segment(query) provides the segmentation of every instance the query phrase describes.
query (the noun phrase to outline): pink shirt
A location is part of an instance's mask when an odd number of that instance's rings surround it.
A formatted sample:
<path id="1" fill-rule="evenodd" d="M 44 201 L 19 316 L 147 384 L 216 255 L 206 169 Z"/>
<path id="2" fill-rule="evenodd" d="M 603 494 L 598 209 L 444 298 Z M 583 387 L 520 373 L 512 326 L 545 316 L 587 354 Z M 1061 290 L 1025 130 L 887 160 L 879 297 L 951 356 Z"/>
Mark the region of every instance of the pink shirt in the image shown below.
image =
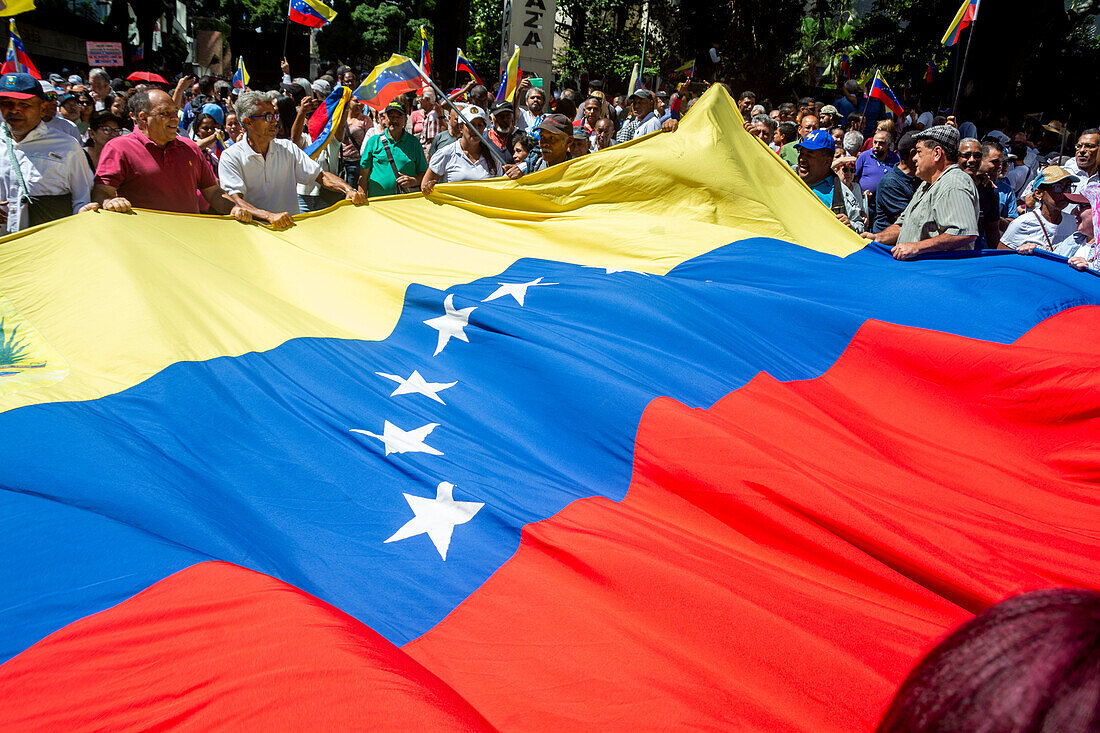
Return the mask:
<path id="1" fill-rule="evenodd" d="M 135 129 L 131 133 L 113 138 L 105 145 L 96 170 L 95 181 L 116 188 L 119 196 L 127 198 L 133 207 L 184 213 L 199 213 L 199 200 L 197 191 L 219 184 L 210 165 L 196 144 L 187 138 L 177 137 L 162 148 Z"/>

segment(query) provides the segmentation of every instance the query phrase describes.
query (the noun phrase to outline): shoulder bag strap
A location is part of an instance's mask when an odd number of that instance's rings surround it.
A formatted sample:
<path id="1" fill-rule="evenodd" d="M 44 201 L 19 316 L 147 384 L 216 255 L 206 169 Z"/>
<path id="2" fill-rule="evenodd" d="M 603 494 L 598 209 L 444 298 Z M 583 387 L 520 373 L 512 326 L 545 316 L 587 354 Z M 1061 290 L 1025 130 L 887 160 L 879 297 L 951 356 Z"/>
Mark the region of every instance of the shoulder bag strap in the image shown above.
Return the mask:
<path id="1" fill-rule="evenodd" d="M 1053 252 L 1054 248 L 1049 235 L 1045 227 L 1045 223 L 1038 210 L 1035 210 L 1031 213 L 1034 213 L 1036 217 L 1047 243 L 1047 249 Z"/>
<path id="2" fill-rule="evenodd" d="M 400 175 L 396 165 L 394 157 L 392 153 L 388 139 L 387 140 L 388 131 L 383 131 L 382 136 L 382 142 L 387 157 L 395 178 L 396 192 L 400 194 L 408 193 L 407 189 L 396 183 L 397 180 Z"/>

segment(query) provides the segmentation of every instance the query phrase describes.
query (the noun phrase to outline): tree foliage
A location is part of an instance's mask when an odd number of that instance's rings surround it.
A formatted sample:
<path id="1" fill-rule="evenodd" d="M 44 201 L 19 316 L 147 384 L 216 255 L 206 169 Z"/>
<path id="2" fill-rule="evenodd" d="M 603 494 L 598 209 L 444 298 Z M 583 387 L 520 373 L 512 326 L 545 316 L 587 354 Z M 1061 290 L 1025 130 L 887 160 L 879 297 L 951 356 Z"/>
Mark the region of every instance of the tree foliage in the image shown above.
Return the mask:
<path id="1" fill-rule="evenodd" d="M 317 35 L 318 50 L 323 60 L 335 62 L 344 62 L 365 70 L 386 59 L 394 52 L 418 58 L 420 45 L 419 28 L 423 24 L 430 32 L 432 24 L 428 17 L 435 7 L 435 0 L 419 0 L 410 3 L 378 0 L 334 0 L 332 6 L 343 16 L 339 20 L 324 27 Z"/>
<path id="2" fill-rule="evenodd" d="M 1093 28 L 1100 3 L 1079 2 L 1068 11 L 1063 0 L 1007 0 L 982 6 L 977 21 L 963 33 L 959 44 L 949 50 L 939 42 L 960 4 L 955 0 L 880 0 L 873 11 L 862 18 L 854 36 L 865 52 L 868 62 L 890 68 L 895 92 L 903 83 L 912 85 L 912 96 L 929 109 L 950 107 L 954 104 L 956 79 L 962 71 L 962 56 L 970 46 L 958 111 L 964 115 L 1046 113 L 1046 119 L 1057 116 L 1064 120 L 1071 110 L 1085 111 L 1095 119 L 1098 101 L 1080 82 L 1086 68 L 1093 68 L 1100 59 L 1100 49 Z M 930 60 L 943 72 L 931 86 L 923 82 L 924 72 Z"/>

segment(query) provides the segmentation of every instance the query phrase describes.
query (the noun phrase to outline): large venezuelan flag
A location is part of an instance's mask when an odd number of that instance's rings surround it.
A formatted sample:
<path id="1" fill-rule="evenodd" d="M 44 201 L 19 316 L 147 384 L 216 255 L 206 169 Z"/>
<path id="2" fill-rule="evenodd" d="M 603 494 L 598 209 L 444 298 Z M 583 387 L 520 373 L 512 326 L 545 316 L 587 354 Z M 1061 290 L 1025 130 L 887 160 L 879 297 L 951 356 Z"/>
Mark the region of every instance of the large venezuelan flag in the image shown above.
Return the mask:
<path id="1" fill-rule="evenodd" d="M 83 213 L 0 241 L 0 434 L 0 687 L 0 728 L 85 729 L 695 729 L 868 730 L 913 662 L 948 630 L 1004 596 L 1047 585 L 1096 585 L 1100 573 L 1097 445 L 1100 429 L 1100 280 L 1053 259 L 1012 254 L 943 255 L 905 263 L 850 233 L 759 140 L 743 132 L 731 98 L 715 85 L 674 132 L 627 143 L 521 179 L 439 185 L 432 196 L 391 197 L 302 217 L 284 233 L 200 215 Z"/>

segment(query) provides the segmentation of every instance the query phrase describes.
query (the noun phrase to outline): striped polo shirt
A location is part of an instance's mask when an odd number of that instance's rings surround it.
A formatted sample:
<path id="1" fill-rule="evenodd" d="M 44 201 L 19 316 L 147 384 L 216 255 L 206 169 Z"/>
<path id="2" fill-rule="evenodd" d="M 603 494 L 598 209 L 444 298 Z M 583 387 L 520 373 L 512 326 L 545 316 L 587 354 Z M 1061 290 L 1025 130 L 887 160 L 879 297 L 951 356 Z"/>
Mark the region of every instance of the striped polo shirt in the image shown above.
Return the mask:
<path id="1" fill-rule="evenodd" d="M 979 206 L 977 189 L 970 176 L 955 165 L 950 165 L 933 184 L 924 182 L 919 186 L 909 204 L 895 222 L 901 227 L 897 243 L 902 244 L 922 241 L 945 233 L 960 236 L 978 235 Z"/>

